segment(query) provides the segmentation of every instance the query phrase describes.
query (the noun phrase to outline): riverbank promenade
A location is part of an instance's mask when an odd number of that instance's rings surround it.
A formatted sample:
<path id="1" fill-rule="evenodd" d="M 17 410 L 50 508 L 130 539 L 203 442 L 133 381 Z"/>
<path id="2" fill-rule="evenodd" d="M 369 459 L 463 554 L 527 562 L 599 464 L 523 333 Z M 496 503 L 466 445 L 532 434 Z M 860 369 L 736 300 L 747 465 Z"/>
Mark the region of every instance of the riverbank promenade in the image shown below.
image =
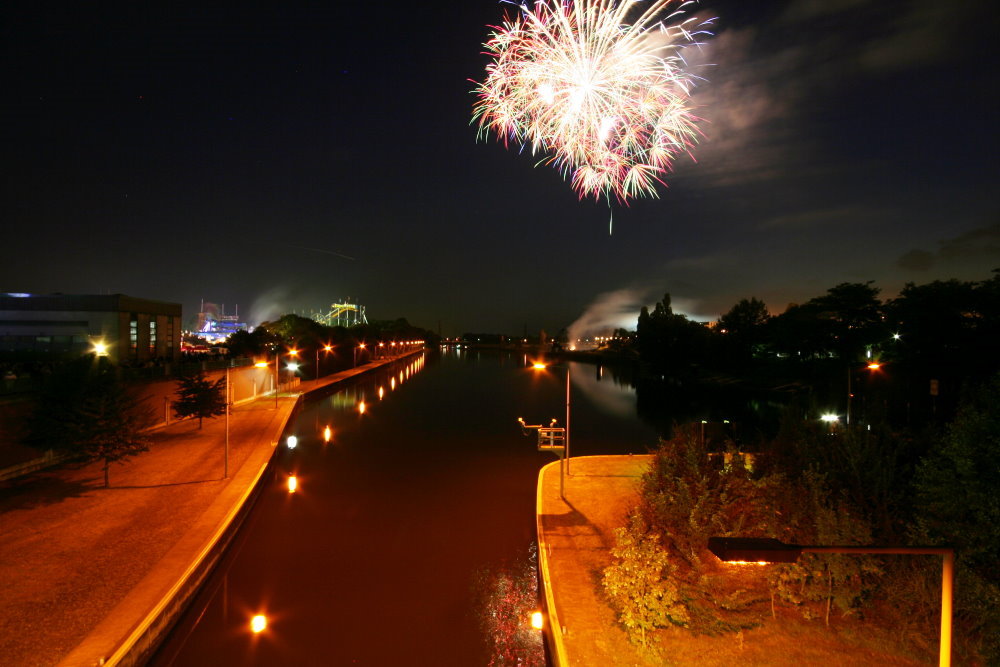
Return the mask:
<path id="1" fill-rule="evenodd" d="M 564 494 L 560 495 L 560 462 L 549 463 L 539 473 L 536 504 L 540 570 L 543 589 L 550 657 L 557 667 L 573 666 L 602 667 L 615 664 L 643 664 L 615 618 L 615 614 L 601 594 L 600 580 L 604 568 L 611 564 L 611 550 L 614 545 L 614 529 L 625 525 L 627 513 L 638 502 L 638 483 L 653 457 L 648 455 L 630 456 L 598 456 L 576 457 L 570 460 L 570 475 L 564 478 Z"/>
<path id="2" fill-rule="evenodd" d="M 172 598 L 197 561 L 204 560 L 261 478 L 301 395 L 316 391 L 393 361 L 383 360 L 298 385 L 293 393 L 265 396 L 233 408 L 229 420 L 229 478 L 225 480 L 226 428 L 224 416 L 205 421 L 200 430 L 196 419 L 176 422 L 153 432 L 150 451 L 110 470 L 110 489 L 103 488 L 102 463 L 66 465 L 0 483 L 0 637 L 0 665 L 64 665 L 76 667 L 118 663 L 126 646 Z"/>

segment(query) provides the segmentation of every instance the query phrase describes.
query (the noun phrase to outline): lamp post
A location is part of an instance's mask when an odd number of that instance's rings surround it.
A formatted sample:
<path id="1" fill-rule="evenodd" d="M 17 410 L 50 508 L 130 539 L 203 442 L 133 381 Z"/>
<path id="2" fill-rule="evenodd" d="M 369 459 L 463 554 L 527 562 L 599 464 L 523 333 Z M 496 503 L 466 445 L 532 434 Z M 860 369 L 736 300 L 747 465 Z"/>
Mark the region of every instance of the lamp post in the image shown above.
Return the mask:
<path id="1" fill-rule="evenodd" d="M 366 343 L 361 343 L 356 347 L 354 349 L 354 367 L 358 366 L 357 365 L 358 355 L 359 350 L 362 351 L 366 348 Z"/>
<path id="2" fill-rule="evenodd" d="M 767 563 L 794 563 L 802 553 L 925 555 L 939 555 L 943 556 L 941 620 L 939 651 L 939 667 L 950 667 L 951 661 L 952 610 L 954 573 L 954 549 L 947 547 L 922 547 L 828 546 L 787 544 L 773 538 L 711 537 L 708 541 L 708 549 L 722 561 L 731 561 Z"/>
<path id="3" fill-rule="evenodd" d="M 225 425 L 226 431 L 225 448 L 224 479 L 228 479 L 229 449 L 229 439 L 230 431 L 229 427 L 230 405 L 230 366 L 227 364 L 226 371 L 226 389 L 225 418 L 226 416 Z"/>
<path id="4" fill-rule="evenodd" d="M 316 363 L 315 378 L 313 379 L 319 380 L 319 348 L 317 345 L 316 352 Z M 328 354 L 333 350 L 332 345 L 327 344 L 322 349 Z"/>
<path id="5" fill-rule="evenodd" d="M 853 394 L 852 389 L 852 370 L 850 365 L 848 365 L 847 376 L 847 402 L 846 417 L 845 424 L 849 427 L 851 423 L 852 405 Z M 875 361 L 866 364 L 866 368 L 870 371 L 874 372 L 881 368 L 881 364 Z"/>
<path id="6" fill-rule="evenodd" d="M 570 366 L 568 360 L 566 363 L 565 392 L 565 436 L 564 440 L 566 467 L 566 475 L 570 475 L 569 465 L 570 451 L 570 429 L 571 399 Z M 532 364 L 533 370 L 544 370 L 548 367 L 544 362 L 540 361 Z"/>

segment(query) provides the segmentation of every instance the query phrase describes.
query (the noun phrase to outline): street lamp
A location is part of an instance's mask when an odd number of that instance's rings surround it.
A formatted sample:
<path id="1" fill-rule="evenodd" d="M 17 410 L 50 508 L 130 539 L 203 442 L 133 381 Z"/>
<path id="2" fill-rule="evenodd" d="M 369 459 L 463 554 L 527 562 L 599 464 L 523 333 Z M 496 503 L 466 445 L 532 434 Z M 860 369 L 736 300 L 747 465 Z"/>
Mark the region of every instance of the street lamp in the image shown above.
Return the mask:
<path id="1" fill-rule="evenodd" d="M 568 361 L 566 362 L 565 403 L 565 435 L 564 440 L 565 454 L 566 476 L 570 475 L 569 461 L 570 457 L 570 415 L 571 411 L 570 374 L 570 365 Z M 547 369 L 548 366 L 542 361 L 537 361 L 532 364 L 532 369 L 537 371 Z"/>
<path id="2" fill-rule="evenodd" d="M 850 365 L 848 365 L 847 378 L 847 399 L 846 422 L 846 426 L 850 426 L 851 422 L 852 406 L 853 393 L 852 392 L 852 370 Z M 881 363 L 874 361 L 866 364 L 866 368 L 870 371 L 874 372 L 881 368 Z"/>
<path id="3" fill-rule="evenodd" d="M 226 368 L 226 373 L 225 377 L 226 381 L 225 422 L 225 451 L 224 478 L 228 479 L 229 462 L 230 418 L 231 393 L 230 388 L 230 369 L 232 362 L 231 360 Z"/>
<path id="4" fill-rule="evenodd" d="M 950 667 L 951 659 L 952 608 L 954 575 L 954 549 L 947 547 L 887 547 L 865 546 L 828 546 L 787 544 L 773 538 L 711 537 L 708 541 L 708 549 L 721 560 L 729 562 L 794 563 L 802 553 L 872 554 L 913 555 L 939 555 L 943 556 L 941 622 L 939 652 L 939 667 Z"/>
<path id="5" fill-rule="evenodd" d="M 313 379 L 319 380 L 319 348 L 317 345 L 316 352 L 316 365 L 315 378 Z M 328 354 L 333 350 L 333 345 L 328 344 L 323 347 L 324 351 Z"/>
<path id="6" fill-rule="evenodd" d="M 275 372 L 274 376 L 275 380 L 274 384 L 275 390 L 275 407 L 277 410 L 278 404 L 277 394 L 278 378 L 278 356 L 276 352 L 274 367 Z M 270 366 L 269 362 L 261 361 L 262 362 L 257 362 L 253 365 L 258 368 L 266 368 Z"/>

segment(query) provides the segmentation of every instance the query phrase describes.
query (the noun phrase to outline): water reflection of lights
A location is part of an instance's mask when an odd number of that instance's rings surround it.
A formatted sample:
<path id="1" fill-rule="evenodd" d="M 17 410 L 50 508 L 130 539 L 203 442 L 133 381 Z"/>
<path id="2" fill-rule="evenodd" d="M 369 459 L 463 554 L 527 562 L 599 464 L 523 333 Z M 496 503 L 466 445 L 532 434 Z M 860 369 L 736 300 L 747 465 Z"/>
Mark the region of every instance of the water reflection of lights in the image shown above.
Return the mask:
<path id="1" fill-rule="evenodd" d="M 289 449 L 293 449 L 297 446 L 298 442 L 297 436 L 293 435 L 289 435 L 286 441 L 286 444 Z"/>
<path id="2" fill-rule="evenodd" d="M 259 614 L 252 617 L 250 624 L 252 632 L 256 634 L 262 632 L 267 626 L 267 621 L 266 616 L 262 614 Z"/>
<path id="3" fill-rule="evenodd" d="M 363 400 L 358 403 L 358 410 L 360 414 L 364 414 L 366 411 L 366 405 L 364 401 Z"/>
<path id="4" fill-rule="evenodd" d="M 570 373 L 572 383 L 575 389 L 579 389 L 584 395 L 604 412 L 608 414 L 626 417 L 636 414 L 636 392 L 631 386 L 601 380 L 596 377 L 600 373 L 603 377 L 602 366 L 595 371 L 593 367 L 585 364 L 571 364 Z"/>
<path id="5" fill-rule="evenodd" d="M 378 388 L 378 394 L 379 400 L 382 400 L 384 396 L 384 389 L 381 385 Z"/>
<path id="6" fill-rule="evenodd" d="M 293 475 L 290 475 L 287 480 L 287 486 L 289 493 L 295 493 L 298 487 L 297 477 Z"/>
<path id="7" fill-rule="evenodd" d="M 326 426 L 323 432 L 323 436 L 324 442 L 330 442 L 332 438 L 332 430 L 330 426 Z"/>
<path id="8" fill-rule="evenodd" d="M 390 383 L 390 388 L 391 390 L 395 390 L 396 386 L 396 381 L 394 377 L 392 377 Z"/>

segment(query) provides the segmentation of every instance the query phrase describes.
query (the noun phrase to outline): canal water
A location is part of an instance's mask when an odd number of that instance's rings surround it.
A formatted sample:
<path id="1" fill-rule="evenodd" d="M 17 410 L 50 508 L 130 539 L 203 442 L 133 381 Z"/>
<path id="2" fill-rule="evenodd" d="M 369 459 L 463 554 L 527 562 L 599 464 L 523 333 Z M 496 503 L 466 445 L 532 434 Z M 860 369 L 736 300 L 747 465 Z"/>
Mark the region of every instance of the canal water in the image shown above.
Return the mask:
<path id="1" fill-rule="evenodd" d="M 566 366 L 534 371 L 524 355 L 452 350 L 419 356 L 361 377 L 327 395 L 310 398 L 285 433 L 297 437 L 294 449 L 282 442 L 272 476 L 227 554 L 152 663 L 158 665 L 266 665 L 417 664 L 480 665 L 489 662 L 488 643 L 479 623 L 482 602 L 472 590 L 484 574 L 525 559 L 535 539 L 535 486 L 539 468 L 554 458 L 536 450 L 534 437 L 523 435 L 516 418 L 535 424 L 565 417 Z M 637 417 L 635 391 L 596 366 L 570 363 L 572 454 L 644 453 L 657 444 L 657 431 Z M 266 616 L 267 629 L 255 635 L 250 620 L 258 614 Z M 295 492 L 288 490 L 290 477 L 295 476 Z"/>

